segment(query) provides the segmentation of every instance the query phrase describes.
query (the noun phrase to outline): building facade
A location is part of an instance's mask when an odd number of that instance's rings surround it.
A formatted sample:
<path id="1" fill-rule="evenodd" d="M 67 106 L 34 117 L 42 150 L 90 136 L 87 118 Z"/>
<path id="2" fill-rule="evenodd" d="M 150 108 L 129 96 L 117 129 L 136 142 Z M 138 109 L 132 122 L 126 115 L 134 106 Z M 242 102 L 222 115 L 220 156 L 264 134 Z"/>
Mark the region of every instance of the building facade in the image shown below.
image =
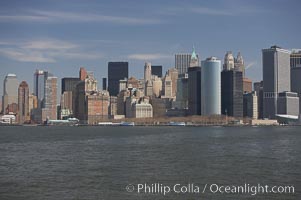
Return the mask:
<path id="1" fill-rule="evenodd" d="M 18 121 L 21 125 L 22 124 L 25 122 L 29 122 L 30 120 L 29 100 L 29 88 L 27 82 L 23 81 L 22 81 L 19 86 L 18 91 Z"/>
<path id="2" fill-rule="evenodd" d="M 221 113 L 221 61 L 219 60 L 215 57 L 210 57 L 203 61 L 202 62 L 201 67 L 202 65 L 201 78 L 201 105 L 202 105 L 201 109 L 202 115 L 220 115 Z"/>
<path id="3" fill-rule="evenodd" d="M 190 67 L 188 70 L 188 114 L 191 115 L 201 115 L 201 67 Z"/>
<path id="4" fill-rule="evenodd" d="M 45 90 L 44 105 L 42 109 L 42 121 L 52 120 L 56 120 L 57 118 L 57 77 L 52 76 L 48 76 L 45 82 Z"/>
<path id="5" fill-rule="evenodd" d="M 263 84 L 264 82 L 263 89 L 263 118 L 275 119 L 277 113 L 277 107 L 278 93 L 286 91 L 290 91 L 291 87 L 290 86 L 290 51 L 281 48 L 277 46 L 272 46 L 271 48 L 262 50 L 263 77 Z"/>
<path id="6" fill-rule="evenodd" d="M 11 111 L 14 111 L 14 113 L 17 113 L 15 112 L 17 110 L 13 109 L 15 103 L 17 106 L 18 102 L 18 88 L 19 84 L 17 78 L 18 77 L 14 74 L 8 74 L 5 78 L 3 84 L 3 91 L 2 104 L 2 108 L 3 114 L 7 114 Z"/>
<path id="7" fill-rule="evenodd" d="M 258 119 L 258 112 L 257 107 L 258 109 L 257 102 L 258 102 L 257 98 L 256 91 L 255 91 L 251 93 L 245 93 L 243 96 L 243 115 L 244 117 L 248 117 L 254 119 Z"/>
<path id="8" fill-rule="evenodd" d="M 124 78 L 128 79 L 128 62 L 109 62 L 108 65 L 108 90 L 110 94 L 110 96 L 117 96 L 117 95 L 119 92 L 119 80 L 126 79 Z"/>
<path id="9" fill-rule="evenodd" d="M 224 68 L 224 69 L 221 73 L 221 106 L 222 110 L 221 111 L 223 115 L 226 115 L 236 117 L 243 117 L 243 74 L 241 71 L 237 71 L 233 68 L 229 69 L 231 70 L 226 70 L 229 68 Z"/>

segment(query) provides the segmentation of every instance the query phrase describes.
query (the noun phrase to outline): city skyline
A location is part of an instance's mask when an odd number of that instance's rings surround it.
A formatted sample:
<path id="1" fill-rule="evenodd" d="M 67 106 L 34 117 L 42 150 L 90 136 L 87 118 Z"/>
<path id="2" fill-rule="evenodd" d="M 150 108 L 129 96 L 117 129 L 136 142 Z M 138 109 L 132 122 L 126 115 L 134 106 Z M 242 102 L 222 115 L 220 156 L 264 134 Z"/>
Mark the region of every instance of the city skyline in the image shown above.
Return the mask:
<path id="1" fill-rule="evenodd" d="M 0 66 L 1 70 L 0 79 L 3 80 L 8 73 L 16 73 L 19 81 L 26 80 L 32 93 L 32 73 L 37 69 L 42 69 L 51 72 L 59 78 L 77 76 L 79 66 L 84 66 L 89 71 L 94 71 L 97 80 L 107 76 L 107 63 L 111 61 L 129 61 L 129 76 L 143 77 L 144 62 L 150 62 L 154 65 L 163 65 L 163 71 L 175 66 L 174 55 L 178 53 L 190 53 L 193 45 L 202 60 L 211 56 L 215 56 L 222 60 L 226 51 L 241 52 L 245 60 L 245 65 L 250 67 L 246 71 L 246 76 L 257 82 L 262 78 L 261 49 L 276 44 L 286 49 L 299 48 L 301 43 L 297 38 L 301 28 L 292 23 L 300 14 L 297 9 L 300 3 L 295 0 L 266 2 L 254 1 L 223 1 L 205 2 L 191 1 L 183 3 L 179 1 L 150 2 L 132 1 L 119 7 L 120 1 L 101 2 L 77 1 L 71 2 L 51 1 L 30 1 L 25 4 L 17 1 L 1 1 L 0 16 L 1 36 L 0 45 Z M 0 95 L 3 95 L 3 89 L 0 83 Z"/>

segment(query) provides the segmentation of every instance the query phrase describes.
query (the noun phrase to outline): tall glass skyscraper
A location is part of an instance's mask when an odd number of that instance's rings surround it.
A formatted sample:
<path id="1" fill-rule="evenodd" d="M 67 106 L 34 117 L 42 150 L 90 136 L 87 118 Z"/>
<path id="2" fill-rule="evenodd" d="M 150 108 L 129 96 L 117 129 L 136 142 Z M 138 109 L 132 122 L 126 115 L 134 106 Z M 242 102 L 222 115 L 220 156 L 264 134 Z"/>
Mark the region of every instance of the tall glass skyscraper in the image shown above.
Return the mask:
<path id="1" fill-rule="evenodd" d="M 36 70 L 36 72 L 34 74 L 34 90 L 33 92 L 36 97 L 37 95 L 38 103 L 38 108 L 42 108 L 43 107 L 43 103 L 45 90 L 45 83 L 48 76 L 48 72 L 46 71 L 40 70 Z"/>
<path id="2" fill-rule="evenodd" d="M 108 89 L 110 96 L 117 96 L 117 95 L 119 92 L 119 80 L 128 79 L 128 62 L 109 62 L 108 65 Z"/>
<path id="3" fill-rule="evenodd" d="M 281 48 L 277 46 L 272 46 L 271 48 L 262 50 L 263 77 L 263 117 L 266 118 L 275 119 L 275 115 L 277 114 L 277 102 L 279 92 L 289 91 L 291 90 L 290 83 L 290 51 Z"/>
<path id="4" fill-rule="evenodd" d="M 202 62 L 201 67 L 202 65 L 201 72 L 201 105 L 202 105 L 201 109 L 202 115 L 217 115 L 221 114 L 221 61 L 219 60 L 215 57 L 210 57 L 203 61 Z"/>
<path id="5" fill-rule="evenodd" d="M 11 104 L 16 103 L 14 104 L 18 104 L 18 88 L 19 84 L 18 83 L 17 76 L 14 74 L 9 74 L 5 77 L 3 85 L 3 94 L 2 105 L 2 109 L 3 113 L 6 113 L 7 107 Z"/>

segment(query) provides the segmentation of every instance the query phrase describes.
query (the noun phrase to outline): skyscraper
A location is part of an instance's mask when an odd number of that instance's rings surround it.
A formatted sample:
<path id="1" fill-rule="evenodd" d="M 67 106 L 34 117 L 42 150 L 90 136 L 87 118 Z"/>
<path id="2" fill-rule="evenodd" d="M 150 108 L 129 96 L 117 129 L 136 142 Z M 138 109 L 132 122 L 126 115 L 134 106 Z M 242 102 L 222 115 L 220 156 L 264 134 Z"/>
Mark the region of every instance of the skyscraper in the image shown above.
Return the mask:
<path id="1" fill-rule="evenodd" d="M 42 121 L 46 121 L 47 119 L 52 120 L 56 120 L 57 118 L 57 77 L 52 76 L 48 76 L 45 82 L 45 92 L 44 105 L 42 109 Z"/>
<path id="2" fill-rule="evenodd" d="M 151 68 L 151 74 L 160 77 L 158 78 L 162 78 L 162 66 L 160 65 L 152 65 Z"/>
<path id="3" fill-rule="evenodd" d="M 244 61 L 242 56 L 240 52 L 238 52 L 237 57 L 234 61 L 234 67 L 236 71 L 240 71 L 243 72 L 243 77 L 245 77 L 245 70 Z"/>
<path id="4" fill-rule="evenodd" d="M 263 81 L 259 81 L 261 82 L 254 82 L 254 91 L 256 92 L 257 98 L 257 102 L 258 100 L 257 104 L 258 108 L 257 107 L 258 113 L 258 117 L 259 119 L 263 119 Z"/>
<path id="5" fill-rule="evenodd" d="M 190 67 L 188 70 L 188 114 L 191 115 L 201 115 L 201 67 Z"/>
<path id="6" fill-rule="evenodd" d="M 225 54 L 224 61 L 223 70 L 226 71 L 233 70 L 234 68 L 234 58 L 232 52 L 233 51 L 229 51 Z"/>
<path id="7" fill-rule="evenodd" d="M 2 106 L 2 110 L 4 114 L 8 113 L 9 110 L 12 110 L 7 108 L 13 105 L 18 103 L 18 83 L 17 76 L 14 74 L 9 74 L 5 77 L 3 85 L 3 93 Z M 14 110 L 16 109 L 12 109 Z"/>
<path id="8" fill-rule="evenodd" d="M 110 96 L 117 96 L 117 95 L 119 92 L 119 80 L 126 79 L 124 78 L 128 79 L 128 62 L 109 62 L 108 65 L 108 89 Z"/>
<path id="9" fill-rule="evenodd" d="M 85 80 L 85 79 L 87 76 L 87 72 L 85 68 L 83 67 L 81 67 L 79 73 L 79 77 L 81 81 Z"/>
<path id="10" fill-rule="evenodd" d="M 179 76 L 178 70 L 176 68 L 172 68 L 168 70 L 167 73 L 170 78 L 172 82 L 172 97 L 175 97 L 177 92 L 177 80 Z"/>
<path id="11" fill-rule="evenodd" d="M 152 72 L 151 74 L 152 68 L 151 63 L 147 62 L 146 61 L 144 68 L 144 80 L 145 82 L 150 81 L 151 81 L 151 76 Z"/>
<path id="12" fill-rule="evenodd" d="M 290 54 L 290 58 L 291 82 L 291 91 L 297 93 L 299 97 L 299 112 L 301 115 L 301 50 L 293 50 L 291 56 Z"/>
<path id="13" fill-rule="evenodd" d="M 193 51 L 192 54 L 187 54 L 189 53 L 183 54 L 176 54 L 175 57 L 175 67 L 178 71 L 179 76 L 180 75 L 184 74 L 188 72 L 188 69 L 191 65 L 191 67 L 195 66 L 199 66 L 199 58 L 197 54 L 196 55 L 195 50 L 193 47 Z M 193 59 L 191 63 L 191 58 Z"/>
<path id="14" fill-rule="evenodd" d="M 243 117 L 243 76 L 241 71 L 236 71 L 234 68 L 230 68 L 230 70 L 226 70 L 229 68 L 224 68 L 224 69 L 221 73 L 221 103 L 222 111 L 221 109 L 222 114 L 231 116 L 236 117 Z"/>
<path id="15" fill-rule="evenodd" d="M 25 122 L 30 120 L 29 100 L 29 88 L 27 82 L 24 81 L 23 80 L 19 86 L 18 91 L 18 120 L 20 124 L 23 124 Z"/>
<path id="16" fill-rule="evenodd" d="M 277 46 L 272 46 L 271 48 L 262 50 L 263 77 L 263 84 L 264 82 L 263 91 L 263 95 L 264 101 L 263 110 L 264 118 L 276 119 L 274 118 L 277 113 L 277 105 L 278 93 L 286 91 L 290 91 L 290 51 L 281 48 Z"/>
<path id="17" fill-rule="evenodd" d="M 107 78 L 103 78 L 102 81 L 102 90 L 107 90 Z"/>
<path id="18" fill-rule="evenodd" d="M 76 85 L 81 81 L 80 78 L 68 78 L 64 77 L 66 78 L 62 78 L 61 87 L 61 93 L 62 95 L 65 91 L 69 91 L 71 92 L 75 89 Z"/>
<path id="19" fill-rule="evenodd" d="M 38 108 L 42 108 L 43 106 L 44 95 L 45 89 L 45 83 L 48 76 L 48 72 L 46 71 L 40 70 L 36 70 L 36 72 L 34 74 L 34 95 L 37 96 L 38 102 Z"/>
<path id="20" fill-rule="evenodd" d="M 215 57 L 210 57 L 203 61 L 202 62 L 201 67 L 202 65 L 201 78 L 201 105 L 202 105 L 201 109 L 202 115 L 217 115 L 221 114 L 221 61 L 219 60 Z"/>

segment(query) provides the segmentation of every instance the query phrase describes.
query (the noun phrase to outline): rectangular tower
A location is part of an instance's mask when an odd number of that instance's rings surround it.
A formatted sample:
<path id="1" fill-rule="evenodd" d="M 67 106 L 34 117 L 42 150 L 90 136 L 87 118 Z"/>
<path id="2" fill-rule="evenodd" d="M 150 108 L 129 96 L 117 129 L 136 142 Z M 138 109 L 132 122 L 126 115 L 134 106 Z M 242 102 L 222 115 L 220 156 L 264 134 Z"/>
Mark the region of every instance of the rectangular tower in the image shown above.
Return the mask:
<path id="1" fill-rule="evenodd" d="M 109 62 L 108 65 L 108 89 L 110 96 L 117 96 L 117 95 L 119 92 L 119 80 L 128 79 L 128 62 Z"/>
<path id="2" fill-rule="evenodd" d="M 281 48 L 277 46 L 272 46 L 271 48 L 262 50 L 263 77 L 263 84 L 264 82 L 263 91 L 263 98 L 264 102 L 263 107 L 263 117 L 266 118 L 275 119 L 275 115 L 277 114 L 277 105 L 278 93 L 286 91 L 290 91 L 291 87 L 290 86 L 290 51 Z"/>

